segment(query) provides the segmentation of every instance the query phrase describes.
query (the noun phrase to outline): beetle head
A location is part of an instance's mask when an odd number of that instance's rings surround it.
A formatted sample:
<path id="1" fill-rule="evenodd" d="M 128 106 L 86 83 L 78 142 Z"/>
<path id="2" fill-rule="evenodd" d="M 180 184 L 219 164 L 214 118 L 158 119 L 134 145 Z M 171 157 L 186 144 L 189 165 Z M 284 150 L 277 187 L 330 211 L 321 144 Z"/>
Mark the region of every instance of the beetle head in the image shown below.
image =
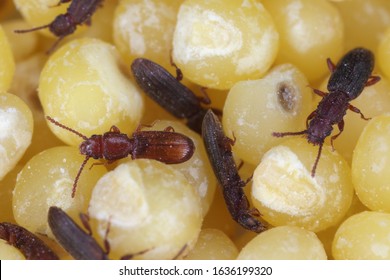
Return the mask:
<path id="1" fill-rule="evenodd" d="M 102 136 L 100 135 L 92 135 L 90 138 L 82 142 L 79 147 L 80 153 L 89 157 L 93 157 L 94 159 L 98 159 L 102 157 L 102 148 L 101 144 Z"/>
<path id="2" fill-rule="evenodd" d="M 58 37 L 63 37 L 67 35 L 71 34 L 75 31 L 76 27 L 76 26 L 69 16 L 65 14 L 62 14 L 57 16 L 55 20 L 51 23 L 49 27 L 50 31 Z"/>
<path id="3" fill-rule="evenodd" d="M 330 135 L 332 131 L 332 127 L 328 121 L 324 119 L 319 118 L 316 118 L 312 119 L 309 125 L 309 127 L 307 131 L 307 136 L 308 142 L 314 144 L 314 145 L 318 145 L 323 143 L 326 137 Z"/>

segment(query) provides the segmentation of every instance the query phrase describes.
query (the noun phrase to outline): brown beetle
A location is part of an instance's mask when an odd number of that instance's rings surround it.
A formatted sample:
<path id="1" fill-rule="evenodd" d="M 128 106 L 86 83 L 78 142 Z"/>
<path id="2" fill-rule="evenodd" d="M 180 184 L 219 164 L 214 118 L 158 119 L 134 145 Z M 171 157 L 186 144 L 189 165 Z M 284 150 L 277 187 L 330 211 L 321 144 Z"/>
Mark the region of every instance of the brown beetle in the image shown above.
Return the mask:
<path id="1" fill-rule="evenodd" d="M 59 259 L 57 255 L 40 239 L 34 234 L 22 227 L 11 223 L 4 222 L 0 224 L 0 239 L 7 241 L 11 245 L 19 249 L 26 259 L 31 260 L 55 260 Z"/>
<path id="2" fill-rule="evenodd" d="M 125 158 L 130 154 L 132 159 L 142 158 L 145 159 L 153 159 L 168 164 L 178 164 L 189 160 L 193 155 L 195 148 L 193 141 L 188 137 L 180 133 L 174 132 L 172 127 L 168 127 L 163 131 L 141 131 L 142 126 L 139 126 L 133 134 L 131 138 L 127 135 L 123 133 L 115 126 L 111 127 L 110 131 L 100 135 L 93 135 L 89 138 L 78 132 L 62 124 L 47 116 L 47 119 L 54 124 L 75 134 L 84 139 L 79 148 L 81 154 L 86 156 L 75 179 L 72 192 L 72 197 L 74 197 L 79 177 L 83 169 L 89 158 L 100 159 L 106 159 L 110 163 L 116 160 Z"/>
<path id="3" fill-rule="evenodd" d="M 55 48 L 62 39 L 71 34 L 75 32 L 77 25 L 85 24 L 90 25 L 91 17 L 98 7 L 102 5 L 103 0 L 60 0 L 58 4 L 66 3 L 71 1 L 66 13 L 58 15 L 52 22 L 46 25 L 24 30 L 16 30 L 13 32 L 19 33 L 23 33 L 30 32 L 46 28 L 49 28 L 50 32 L 59 38 L 58 39 L 51 48 L 48 52 L 49 53 Z"/>
<path id="4" fill-rule="evenodd" d="M 344 122 L 343 118 L 348 109 L 356 113 L 360 114 L 361 118 L 367 120 L 359 109 L 348 103 L 358 97 L 366 86 L 371 86 L 379 81 L 380 77 L 371 75 L 374 68 L 374 56 L 371 51 L 363 48 L 355 48 L 347 53 L 335 66 L 328 57 L 327 62 L 328 68 L 332 72 L 327 86 L 329 93 L 314 89 L 314 93 L 323 97 L 318 106 L 307 118 L 306 124 L 307 129 L 296 132 L 276 132 L 272 133 L 273 136 L 278 137 L 297 135 L 306 135 L 308 142 L 319 146 L 318 153 L 310 175 L 314 177 L 325 139 L 332 133 L 333 125 L 337 124 L 339 132 L 331 137 L 331 144 L 333 149 L 333 142 L 342 132 L 344 128 Z"/>
<path id="5" fill-rule="evenodd" d="M 233 140 L 225 136 L 220 122 L 216 115 L 209 109 L 203 120 L 202 131 L 202 135 L 207 153 L 214 172 L 221 187 L 226 205 L 233 219 L 244 228 L 256 232 L 262 232 L 267 228 L 257 219 L 255 217 L 260 215 L 257 209 L 253 208 L 251 209 L 247 198 L 243 190 L 243 189 L 247 183 L 240 178 L 237 168 L 232 155 L 231 146 L 234 142 Z"/>

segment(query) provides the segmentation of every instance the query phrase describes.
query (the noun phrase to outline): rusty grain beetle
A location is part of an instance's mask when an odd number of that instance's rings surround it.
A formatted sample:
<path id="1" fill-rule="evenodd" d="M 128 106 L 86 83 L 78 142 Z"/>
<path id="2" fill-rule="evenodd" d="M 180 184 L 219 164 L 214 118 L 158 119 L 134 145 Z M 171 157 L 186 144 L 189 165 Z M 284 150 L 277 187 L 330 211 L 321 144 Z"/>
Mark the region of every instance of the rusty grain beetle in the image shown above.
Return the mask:
<path id="1" fill-rule="evenodd" d="M 65 14 L 61 14 L 56 17 L 52 22 L 46 25 L 24 30 L 16 30 L 13 32 L 19 33 L 23 33 L 30 32 L 46 28 L 49 28 L 50 32 L 59 38 L 50 49 L 48 53 L 52 52 L 61 40 L 67 36 L 75 32 L 77 25 L 85 24 L 90 25 L 91 19 L 92 16 L 98 7 L 102 5 L 103 0 L 60 0 L 58 4 L 59 5 L 63 3 L 71 2 Z"/>
<path id="2" fill-rule="evenodd" d="M 203 120 L 202 131 L 202 136 L 209 159 L 217 179 L 221 187 L 226 205 L 231 215 L 236 222 L 247 229 L 258 233 L 263 231 L 267 228 L 257 219 L 254 217 L 260 215 L 256 208 L 249 209 L 249 202 L 243 190 L 243 189 L 247 183 L 240 178 L 237 168 L 232 155 L 231 145 L 235 142 L 226 136 L 223 131 L 222 126 L 217 116 L 209 109 Z"/>
<path id="3" fill-rule="evenodd" d="M 55 260 L 59 259 L 57 255 L 39 238 L 34 234 L 22 227 L 11 223 L 4 222 L 0 224 L 0 239 L 7 241 L 11 245 L 17 248 L 24 255 L 26 259 L 31 260 Z"/>
<path id="4" fill-rule="evenodd" d="M 131 65 L 131 69 L 137 83 L 144 92 L 152 99 L 167 111 L 177 118 L 187 120 L 187 126 L 191 129 L 200 134 L 201 132 L 202 120 L 208 109 L 202 107 L 201 103 L 208 104 L 211 102 L 204 91 L 205 97 L 201 98 L 197 97 L 191 90 L 180 82 L 182 75 L 180 70 L 172 61 L 171 64 L 176 68 L 177 76 L 176 78 L 168 72 L 165 68 L 154 62 L 145 58 L 136 58 Z M 213 109 L 217 114 L 220 111 Z"/>
<path id="5" fill-rule="evenodd" d="M 153 159 L 168 164 L 177 164 L 185 162 L 191 158 L 195 150 L 195 146 L 192 139 L 180 133 L 174 132 L 172 127 L 168 127 L 163 131 L 141 131 L 141 125 L 136 129 L 131 138 L 125 134 L 121 133 L 119 129 L 115 126 L 111 127 L 110 131 L 100 135 L 93 135 L 89 138 L 82 134 L 66 126 L 47 116 L 47 119 L 54 124 L 75 134 L 85 140 L 79 146 L 80 153 L 86 156 L 76 176 L 73 186 L 72 197 L 74 197 L 79 177 L 86 163 L 91 157 L 95 159 L 105 159 L 110 163 L 116 160 L 125 158 L 130 154 L 132 159 L 136 159 L 140 158 L 147 159 Z"/>
<path id="6" fill-rule="evenodd" d="M 314 177 L 325 139 L 330 135 L 333 129 L 333 125 L 337 124 L 339 132 L 331 137 L 331 145 L 334 150 L 333 141 L 342 133 L 344 126 L 344 122 L 343 118 L 346 113 L 347 109 L 359 114 L 363 119 L 368 120 L 360 111 L 360 110 L 349 103 L 349 102 L 358 97 L 366 86 L 370 86 L 376 83 L 380 80 L 380 76 L 373 76 L 372 72 L 374 68 L 374 56 L 371 51 L 363 48 L 355 48 L 342 57 L 338 64 L 334 65 L 328 57 L 327 62 L 328 67 L 331 72 L 327 87 L 328 93 L 315 89 L 312 91 L 322 97 L 323 97 L 315 111 L 310 114 L 306 121 L 306 129 L 298 132 L 274 132 L 272 136 L 281 137 L 295 135 L 306 135 L 308 142 L 319 146 L 319 150 L 310 175 Z"/>

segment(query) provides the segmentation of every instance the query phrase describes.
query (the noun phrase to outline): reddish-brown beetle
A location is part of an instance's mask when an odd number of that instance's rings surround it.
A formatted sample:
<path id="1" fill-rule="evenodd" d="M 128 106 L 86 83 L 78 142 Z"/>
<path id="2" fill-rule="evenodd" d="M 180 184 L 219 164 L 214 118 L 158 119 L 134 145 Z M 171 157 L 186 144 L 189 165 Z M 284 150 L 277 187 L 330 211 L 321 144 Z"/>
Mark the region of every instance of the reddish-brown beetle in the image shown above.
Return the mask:
<path id="1" fill-rule="evenodd" d="M 110 163 L 116 160 L 125 158 L 130 154 L 132 159 L 142 158 L 147 159 L 153 159 L 168 164 L 178 164 L 189 160 L 193 155 L 195 148 L 193 141 L 188 137 L 180 133 L 174 132 L 172 127 L 168 127 L 163 131 L 141 131 L 141 125 L 136 129 L 131 138 L 127 135 L 119 132 L 121 131 L 115 126 L 112 126 L 109 132 L 99 135 L 93 135 L 89 138 L 82 134 L 62 124 L 47 116 L 47 119 L 54 124 L 75 134 L 85 140 L 79 145 L 80 153 L 86 156 L 81 166 L 73 184 L 72 197 L 74 197 L 79 177 L 83 169 L 89 158 L 100 159 L 106 159 Z"/>

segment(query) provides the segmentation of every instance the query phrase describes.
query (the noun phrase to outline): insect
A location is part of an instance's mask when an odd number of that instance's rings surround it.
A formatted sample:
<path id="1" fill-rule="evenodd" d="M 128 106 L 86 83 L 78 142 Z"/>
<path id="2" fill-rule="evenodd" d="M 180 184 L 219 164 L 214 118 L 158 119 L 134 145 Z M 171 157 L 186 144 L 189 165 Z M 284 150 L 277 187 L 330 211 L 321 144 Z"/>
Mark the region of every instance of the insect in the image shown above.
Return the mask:
<path id="1" fill-rule="evenodd" d="M 6 241 L 11 245 L 19 249 L 26 259 L 33 260 L 55 260 L 59 259 L 57 255 L 40 239 L 34 234 L 22 227 L 11 223 L 4 222 L 0 224 L 0 238 Z"/>
<path id="2" fill-rule="evenodd" d="M 254 217 L 260 215 L 257 209 L 249 209 L 249 202 L 243 190 L 244 187 L 247 183 L 240 178 L 239 174 L 232 155 L 231 147 L 235 142 L 231 139 L 226 137 L 222 130 L 222 126 L 217 116 L 210 110 L 209 110 L 204 117 L 202 127 L 202 135 L 207 153 L 214 172 L 220 185 L 222 188 L 224 199 L 228 209 L 233 219 L 246 229 L 256 232 L 262 232 L 267 228 L 258 220 Z"/>
<path id="3" fill-rule="evenodd" d="M 102 5 L 103 0 L 60 0 L 58 4 L 59 5 L 63 3 L 71 2 L 65 14 L 61 14 L 56 17 L 52 22 L 46 25 L 24 30 L 16 30 L 13 32 L 19 33 L 23 33 L 30 32 L 42 29 L 49 28 L 50 32 L 59 38 L 50 49 L 47 53 L 51 53 L 63 38 L 75 32 L 77 25 L 81 25 L 83 24 L 90 25 L 91 21 L 91 17 L 94 13 L 98 7 Z"/>
<path id="4" fill-rule="evenodd" d="M 132 159 L 142 158 L 147 159 L 153 159 L 168 164 L 178 164 L 189 160 L 192 156 L 195 150 L 195 146 L 192 139 L 180 133 L 174 132 L 172 127 L 168 127 L 163 131 L 141 131 L 141 125 L 136 129 L 131 138 L 121 132 L 116 126 L 112 126 L 109 132 L 99 135 L 93 135 L 89 138 L 75 130 L 64 125 L 47 116 L 47 119 L 54 124 L 75 134 L 84 139 L 79 148 L 81 154 L 86 156 L 75 178 L 72 191 L 72 197 L 74 197 L 80 175 L 89 158 L 100 159 L 106 159 L 110 164 L 116 160 L 125 158 L 130 154 Z"/>
<path id="5" fill-rule="evenodd" d="M 172 62 L 170 63 L 176 68 L 177 78 L 170 74 L 165 68 L 154 62 L 145 58 L 136 58 L 131 65 L 131 69 L 136 81 L 145 93 L 166 110 L 179 119 L 187 119 L 187 126 L 199 134 L 201 133 L 202 120 L 208 109 L 202 107 L 200 103 L 208 104 L 211 102 L 205 93 L 205 98 L 199 98 L 187 87 L 180 82 L 183 76 L 180 69 Z"/>
<path id="6" fill-rule="evenodd" d="M 305 130 L 297 132 L 275 132 L 271 134 L 276 137 L 281 137 L 293 135 L 306 135 L 308 142 L 315 145 L 319 145 L 318 153 L 311 171 L 311 176 L 314 177 L 321 153 L 325 138 L 331 134 L 333 129 L 333 125 L 337 124 L 339 132 L 331 137 L 331 145 L 334 150 L 333 142 L 342 132 L 344 128 L 344 122 L 343 118 L 348 109 L 356 113 L 360 114 L 361 118 L 368 120 L 360 111 L 361 110 L 348 103 L 359 96 L 365 87 L 373 85 L 380 80 L 380 76 L 372 76 L 372 72 L 374 67 L 374 56 L 371 51 L 363 48 L 355 48 L 347 53 L 335 66 L 328 57 L 327 64 L 331 74 L 327 85 L 328 93 L 315 89 L 312 91 L 323 98 L 316 109 L 307 117 Z"/>
<path id="7" fill-rule="evenodd" d="M 67 213 L 60 208 L 55 206 L 50 206 L 48 214 L 48 223 L 56 239 L 66 251 L 72 255 L 76 260 L 107 260 L 109 259 L 108 255 L 110 251 L 110 246 L 107 238 L 109 231 L 109 225 L 107 228 L 104 240 L 104 249 L 100 247 L 96 240 L 92 236 L 92 231 L 89 224 L 89 217 L 85 214 L 80 214 L 80 220 L 88 232 L 85 232 L 81 227 L 77 225 Z M 145 253 L 148 250 L 136 253 L 126 255 L 120 258 L 122 259 L 130 259 L 137 255 Z"/>
<path id="8" fill-rule="evenodd" d="M 100 247 L 96 240 L 92 236 L 92 231 L 89 222 L 89 217 L 85 214 L 80 214 L 80 219 L 87 232 L 84 231 L 81 227 L 77 225 L 67 213 L 60 208 L 55 206 L 50 206 L 48 213 L 48 223 L 56 239 L 66 251 L 72 255 L 76 260 L 107 260 L 109 259 L 108 255 L 110 251 L 110 246 L 107 238 L 110 228 L 109 226 L 107 227 L 103 243 L 104 243 L 104 249 Z M 127 254 L 121 257 L 121 260 L 128 260 L 134 258 L 135 256 L 143 254 L 150 250 L 144 250 L 131 254 Z M 173 259 L 178 259 L 187 247 L 185 244 Z"/>

